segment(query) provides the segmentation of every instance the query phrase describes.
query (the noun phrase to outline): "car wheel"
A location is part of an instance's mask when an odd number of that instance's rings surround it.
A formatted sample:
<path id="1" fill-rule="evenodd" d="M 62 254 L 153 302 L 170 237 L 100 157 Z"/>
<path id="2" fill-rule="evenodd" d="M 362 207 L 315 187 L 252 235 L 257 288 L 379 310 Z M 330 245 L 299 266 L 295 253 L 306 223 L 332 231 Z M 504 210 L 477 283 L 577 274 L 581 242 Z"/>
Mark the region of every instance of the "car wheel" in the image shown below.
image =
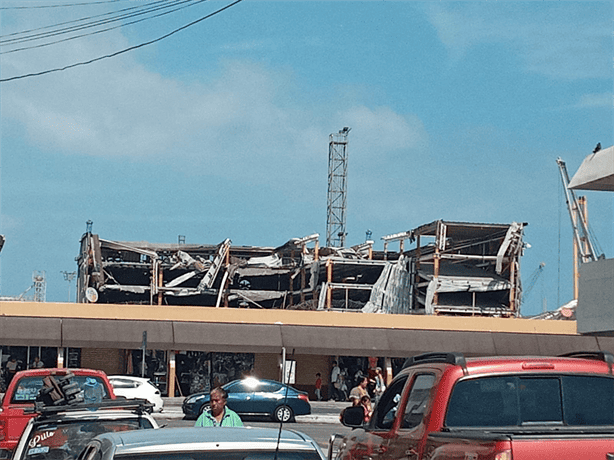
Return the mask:
<path id="1" fill-rule="evenodd" d="M 288 406 L 283 405 L 279 406 L 275 409 L 274 415 L 274 419 L 278 422 L 290 422 L 294 421 L 294 415 L 292 409 Z"/>
<path id="2" fill-rule="evenodd" d="M 206 403 L 202 405 L 199 412 L 199 416 L 203 414 L 206 411 L 210 411 L 210 403 Z"/>

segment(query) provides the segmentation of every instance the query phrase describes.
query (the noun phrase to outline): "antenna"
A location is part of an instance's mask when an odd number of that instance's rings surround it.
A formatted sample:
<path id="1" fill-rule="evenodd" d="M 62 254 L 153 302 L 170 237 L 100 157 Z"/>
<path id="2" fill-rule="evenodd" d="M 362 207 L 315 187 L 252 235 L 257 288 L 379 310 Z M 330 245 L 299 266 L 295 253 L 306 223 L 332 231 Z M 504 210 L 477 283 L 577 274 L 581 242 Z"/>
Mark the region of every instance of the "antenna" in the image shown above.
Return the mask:
<path id="1" fill-rule="evenodd" d="M 32 276 L 33 284 L 35 292 L 34 295 L 34 302 L 46 302 L 46 276 L 45 271 L 35 271 Z"/>
<path id="2" fill-rule="evenodd" d="M 76 272 L 71 272 L 61 271 L 62 275 L 63 274 L 64 278 L 68 283 L 68 302 L 72 301 L 71 300 L 71 284 L 72 282 L 76 276 Z M 91 230 L 87 232 L 90 234 Z"/>
<path id="3" fill-rule="evenodd" d="M 329 139 L 328 189 L 327 204 L 327 230 L 326 243 L 327 247 L 345 247 L 346 225 L 347 183 L 347 160 L 348 156 L 347 151 L 347 137 L 351 128 L 345 127 L 337 133 L 330 134 Z"/>

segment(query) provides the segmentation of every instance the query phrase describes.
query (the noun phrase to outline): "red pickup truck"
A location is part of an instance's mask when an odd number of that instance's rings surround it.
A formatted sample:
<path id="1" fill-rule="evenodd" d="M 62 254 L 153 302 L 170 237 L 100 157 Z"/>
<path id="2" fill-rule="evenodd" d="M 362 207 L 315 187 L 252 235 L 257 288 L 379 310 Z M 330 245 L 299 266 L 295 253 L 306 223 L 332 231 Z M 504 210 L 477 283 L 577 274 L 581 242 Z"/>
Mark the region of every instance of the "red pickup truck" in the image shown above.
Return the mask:
<path id="1" fill-rule="evenodd" d="M 34 407 L 34 403 L 40 390 L 43 386 L 43 379 L 47 376 L 54 376 L 57 380 L 69 374 L 73 375 L 71 382 L 77 383 L 79 387 L 83 389 L 87 379 L 93 379 L 103 388 L 103 399 L 116 399 L 106 374 L 102 371 L 89 369 L 43 368 L 22 371 L 15 374 L 6 391 L 0 405 L 0 459 L 10 457 L 11 453 L 15 448 L 30 418 L 36 417 L 36 412 L 24 413 L 24 409 L 30 409 Z"/>
<path id="2" fill-rule="evenodd" d="M 432 460 L 597 460 L 614 459 L 614 356 L 608 352 L 580 352 L 558 357 L 498 357 L 466 358 L 460 353 L 430 353 L 409 358 L 401 372 L 396 376 L 380 399 L 369 422 L 363 424 L 364 414 L 360 406 L 346 409 L 342 415 L 342 424 L 356 428 L 338 443 L 339 439 L 331 438 L 329 458 L 333 457 L 334 447 L 339 447 L 336 456 L 337 460 L 383 460 L 387 459 Z"/>

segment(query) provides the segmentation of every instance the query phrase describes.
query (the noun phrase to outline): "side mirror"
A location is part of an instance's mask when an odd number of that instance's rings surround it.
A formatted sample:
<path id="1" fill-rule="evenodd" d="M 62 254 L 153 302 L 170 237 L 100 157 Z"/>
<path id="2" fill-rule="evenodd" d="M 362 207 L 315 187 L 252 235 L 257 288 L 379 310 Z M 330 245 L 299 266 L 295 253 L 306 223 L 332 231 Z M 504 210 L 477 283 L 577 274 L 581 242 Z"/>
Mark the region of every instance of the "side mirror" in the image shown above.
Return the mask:
<path id="1" fill-rule="evenodd" d="M 352 406 L 343 410 L 341 416 L 341 421 L 344 426 L 353 427 L 353 428 L 362 427 L 364 423 L 365 412 L 362 406 Z"/>

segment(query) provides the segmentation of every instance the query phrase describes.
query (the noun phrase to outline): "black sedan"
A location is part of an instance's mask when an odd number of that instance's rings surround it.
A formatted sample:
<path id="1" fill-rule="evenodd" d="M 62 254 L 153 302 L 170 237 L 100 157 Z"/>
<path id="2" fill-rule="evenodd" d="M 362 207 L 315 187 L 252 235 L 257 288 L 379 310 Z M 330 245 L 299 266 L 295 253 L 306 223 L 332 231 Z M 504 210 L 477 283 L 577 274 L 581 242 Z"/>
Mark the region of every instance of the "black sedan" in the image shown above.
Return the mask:
<path id="1" fill-rule="evenodd" d="M 311 413 L 311 408 L 307 394 L 292 387 L 273 380 L 258 379 L 250 377 L 245 379 L 232 381 L 222 386 L 228 393 L 227 407 L 241 415 L 267 415 L 280 422 L 287 422 L 294 421 L 294 415 L 307 415 Z M 210 395 L 206 391 L 189 395 L 184 401 L 182 408 L 185 417 L 189 419 L 196 419 L 202 412 L 210 407 Z"/>

